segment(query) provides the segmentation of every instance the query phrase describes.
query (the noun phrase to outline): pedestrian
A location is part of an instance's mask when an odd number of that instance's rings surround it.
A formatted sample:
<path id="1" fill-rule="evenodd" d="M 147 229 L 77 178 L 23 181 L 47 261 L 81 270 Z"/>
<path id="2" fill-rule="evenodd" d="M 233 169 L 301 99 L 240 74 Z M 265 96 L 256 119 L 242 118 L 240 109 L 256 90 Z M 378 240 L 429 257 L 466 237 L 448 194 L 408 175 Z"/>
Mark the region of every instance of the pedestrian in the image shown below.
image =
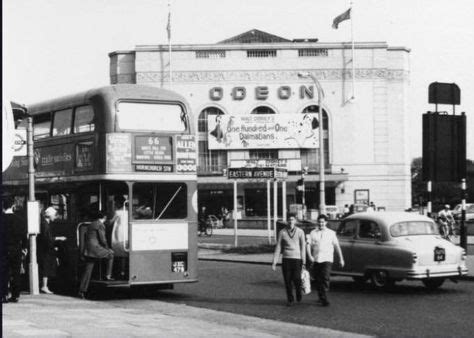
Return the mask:
<path id="1" fill-rule="evenodd" d="M 372 202 L 370 202 L 370 203 L 366 210 L 368 212 L 372 212 L 376 211 L 376 207 L 374 203 Z"/>
<path id="2" fill-rule="evenodd" d="M 348 204 L 345 204 L 343 210 L 343 218 L 344 218 L 350 215 L 350 209 Z"/>
<path id="3" fill-rule="evenodd" d="M 227 224 L 230 218 L 228 209 L 224 206 L 223 207 L 222 205 L 221 210 L 222 225 L 225 229 L 227 226 Z"/>
<path id="4" fill-rule="evenodd" d="M 114 257 L 119 259 L 120 267 L 120 275 L 121 279 L 125 279 L 126 273 L 125 275 L 127 257 L 129 256 L 128 251 L 128 211 L 127 207 L 128 203 L 123 195 L 117 195 L 114 199 L 115 212 L 112 218 L 109 222 L 112 226 L 111 241 L 111 247 L 114 253 Z"/>
<path id="5" fill-rule="evenodd" d="M 272 266 L 272 270 L 276 271 L 276 265 L 281 253 L 282 255 L 282 272 L 286 290 L 287 302 L 287 306 L 291 306 L 294 302 L 293 289 L 294 286 L 296 293 L 296 301 L 300 303 L 302 299 L 301 280 L 301 275 L 302 269 L 306 262 L 306 258 L 305 235 L 303 230 L 296 226 L 296 215 L 291 212 L 288 216 L 287 226 L 279 231 L 277 243 L 274 253 Z"/>
<path id="6" fill-rule="evenodd" d="M 25 219 L 15 213 L 15 200 L 13 196 L 7 196 L 3 198 L 3 206 L 4 210 L 2 214 L 2 234 L 1 239 L 3 240 L 2 247 L 2 303 L 10 302 L 15 303 L 19 301 L 21 286 L 21 270 L 22 254 L 26 254 L 27 246 L 27 227 Z M 12 295 L 8 298 L 9 290 Z"/>
<path id="7" fill-rule="evenodd" d="M 313 275 L 316 280 L 316 287 L 319 298 L 319 303 L 323 306 L 328 306 L 329 304 L 327 294 L 329 290 L 330 281 L 330 277 L 334 256 L 334 249 L 336 249 L 340 266 L 344 267 L 344 260 L 340 246 L 335 232 L 327 227 L 327 216 L 323 214 L 318 216 L 318 227 L 312 231 L 308 236 L 307 250 L 309 259 L 313 264 Z"/>
<path id="8" fill-rule="evenodd" d="M 207 209 L 206 206 L 202 205 L 200 210 L 198 214 L 198 233 L 205 233 L 207 225 L 208 217 Z"/>
<path id="9" fill-rule="evenodd" d="M 56 275 L 57 262 L 55 246 L 55 239 L 53 236 L 51 226 L 57 218 L 57 210 L 50 205 L 44 212 L 41 222 L 40 234 L 38 236 L 38 263 L 40 276 L 42 277 L 42 286 L 40 289 L 41 293 L 52 294 L 48 286 L 48 280 L 55 277 Z"/>
<path id="10" fill-rule="evenodd" d="M 78 296 L 84 299 L 87 292 L 95 262 L 100 259 L 107 259 L 107 263 L 105 280 L 110 281 L 114 280 L 112 277 L 112 272 L 114 256 L 113 250 L 109 248 L 106 240 L 105 229 L 105 225 L 106 215 L 100 211 L 98 211 L 94 221 L 89 224 L 85 236 L 84 251 L 83 255 L 86 260 L 86 265 L 83 272 L 80 284 Z"/>

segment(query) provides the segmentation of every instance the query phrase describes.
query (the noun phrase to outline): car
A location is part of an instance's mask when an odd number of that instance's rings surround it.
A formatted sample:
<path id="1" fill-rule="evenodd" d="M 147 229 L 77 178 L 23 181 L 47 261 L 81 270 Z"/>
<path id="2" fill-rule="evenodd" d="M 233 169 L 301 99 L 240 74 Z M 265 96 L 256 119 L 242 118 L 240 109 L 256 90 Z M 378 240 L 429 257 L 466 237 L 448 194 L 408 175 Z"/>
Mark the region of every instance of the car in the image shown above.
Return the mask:
<path id="1" fill-rule="evenodd" d="M 333 273 L 337 275 L 351 276 L 356 282 L 364 282 L 369 279 L 376 288 L 387 288 L 392 286 L 395 282 L 403 280 L 420 280 L 428 289 L 435 289 L 441 286 L 447 278 L 454 280 L 467 274 L 465 250 L 444 239 L 439 235 L 438 228 L 434 221 L 426 216 L 403 212 L 363 212 L 349 216 L 340 222 L 336 232 L 343 253 L 345 265 L 342 269 L 337 263 L 333 265 Z"/>
<path id="2" fill-rule="evenodd" d="M 208 220 L 213 228 L 221 228 L 223 227 L 223 223 L 221 219 L 220 219 L 216 216 L 212 214 L 208 216 Z"/>
<path id="3" fill-rule="evenodd" d="M 468 221 L 474 221 L 474 203 L 466 203 L 466 213 L 465 220 Z M 455 220 L 456 220 L 460 221 L 462 216 L 462 206 L 463 205 L 459 204 L 453 209 L 452 213 Z"/>

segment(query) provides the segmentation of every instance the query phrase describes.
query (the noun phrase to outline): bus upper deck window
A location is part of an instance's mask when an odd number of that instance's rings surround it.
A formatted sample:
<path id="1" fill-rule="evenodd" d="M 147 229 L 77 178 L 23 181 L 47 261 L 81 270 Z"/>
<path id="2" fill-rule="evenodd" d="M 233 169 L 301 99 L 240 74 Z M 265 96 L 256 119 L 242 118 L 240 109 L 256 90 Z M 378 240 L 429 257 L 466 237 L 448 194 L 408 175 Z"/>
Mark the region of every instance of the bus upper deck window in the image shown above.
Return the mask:
<path id="1" fill-rule="evenodd" d="M 83 106 L 75 108 L 74 129 L 74 133 L 90 132 L 94 130 L 95 125 L 94 124 L 94 114 L 93 110 L 91 106 Z"/>
<path id="2" fill-rule="evenodd" d="M 71 132 L 72 113 L 72 109 L 66 109 L 64 110 L 58 111 L 54 113 L 53 131 L 52 132 L 53 136 L 69 135 Z"/>
<path id="3" fill-rule="evenodd" d="M 46 114 L 38 115 L 33 118 L 33 122 L 34 126 L 33 132 L 34 138 L 35 140 L 49 137 L 50 135 L 51 121 L 51 115 L 52 114 L 48 113 Z"/>
<path id="4" fill-rule="evenodd" d="M 171 132 L 182 132 L 187 130 L 187 116 L 180 105 L 176 104 L 160 103 L 119 102 L 117 110 L 117 117 L 118 127 L 122 130 L 160 131 Z"/>

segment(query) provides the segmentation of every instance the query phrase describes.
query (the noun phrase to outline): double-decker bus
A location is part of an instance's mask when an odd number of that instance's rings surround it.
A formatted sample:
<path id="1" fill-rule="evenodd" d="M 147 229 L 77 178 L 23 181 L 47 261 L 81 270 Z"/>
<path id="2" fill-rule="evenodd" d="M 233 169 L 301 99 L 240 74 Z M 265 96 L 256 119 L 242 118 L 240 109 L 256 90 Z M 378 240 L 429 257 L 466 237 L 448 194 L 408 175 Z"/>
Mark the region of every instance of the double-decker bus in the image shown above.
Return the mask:
<path id="1" fill-rule="evenodd" d="M 84 244 L 84 231 L 99 209 L 106 212 L 108 239 L 115 253 L 113 281 L 104 281 L 100 262 L 95 264 L 91 285 L 135 287 L 147 285 L 169 287 L 176 283 L 197 281 L 197 199 L 196 144 L 193 119 L 185 99 L 176 93 L 162 89 L 139 85 L 113 85 L 27 106 L 28 114 L 33 117 L 34 161 L 36 170 L 35 181 L 36 198 L 42 207 L 55 206 L 59 216 L 52 226 L 54 236 L 67 238 L 58 244 L 58 268 L 56 277 L 49 282 L 52 288 L 76 291 L 84 263 L 81 259 L 81 251 Z M 28 162 L 27 157 L 15 157 L 10 166 L 3 174 L 3 192 L 15 196 L 21 202 L 28 194 L 27 176 Z"/>

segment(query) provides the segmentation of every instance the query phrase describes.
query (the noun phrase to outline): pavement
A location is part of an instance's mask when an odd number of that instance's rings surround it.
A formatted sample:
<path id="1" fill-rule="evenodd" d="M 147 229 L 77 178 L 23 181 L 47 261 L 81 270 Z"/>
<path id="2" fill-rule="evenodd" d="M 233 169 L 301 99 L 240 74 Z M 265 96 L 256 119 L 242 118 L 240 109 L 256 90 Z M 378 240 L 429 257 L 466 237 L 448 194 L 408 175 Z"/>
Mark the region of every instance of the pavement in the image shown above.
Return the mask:
<path id="1" fill-rule="evenodd" d="M 212 337 L 364 337 L 363 335 L 317 327 L 290 323 L 194 307 L 181 304 L 174 304 L 153 299 L 130 300 L 115 302 L 93 301 L 57 295 L 42 295 L 21 295 L 19 303 L 8 303 L 2 305 L 2 337 L 115 337 Z"/>
<path id="2" fill-rule="evenodd" d="M 127 302 L 109 302 L 86 300 L 60 295 L 36 295 L 22 294 L 19 302 L 2 304 L 2 337 L 141 337 L 145 336 L 162 337 L 206 337 L 214 336 L 239 337 L 363 337 L 354 333 L 283 322 L 189 306 L 182 304 L 175 304 L 154 299 L 137 301 L 139 306 L 127 306 Z M 232 247 L 235 239 L 233 229 L 214 229 L 214 237 L 200 237 L 199 242 L 199 260 L 228 261 L 256 264 L 272 264 L 272 253 L 256 254 L 247 254 L 225 253 L 222 249 Z M 239 242 L 242 246 L 268 242 L 268 232 L 264 230 L 239 230 Z M 467 262 L 469 273 L 468 280 L 474 280 L 474 255 L 467 255 Z M 470 236 L 467 243 L 474 246 L 474 236 Z"/>

